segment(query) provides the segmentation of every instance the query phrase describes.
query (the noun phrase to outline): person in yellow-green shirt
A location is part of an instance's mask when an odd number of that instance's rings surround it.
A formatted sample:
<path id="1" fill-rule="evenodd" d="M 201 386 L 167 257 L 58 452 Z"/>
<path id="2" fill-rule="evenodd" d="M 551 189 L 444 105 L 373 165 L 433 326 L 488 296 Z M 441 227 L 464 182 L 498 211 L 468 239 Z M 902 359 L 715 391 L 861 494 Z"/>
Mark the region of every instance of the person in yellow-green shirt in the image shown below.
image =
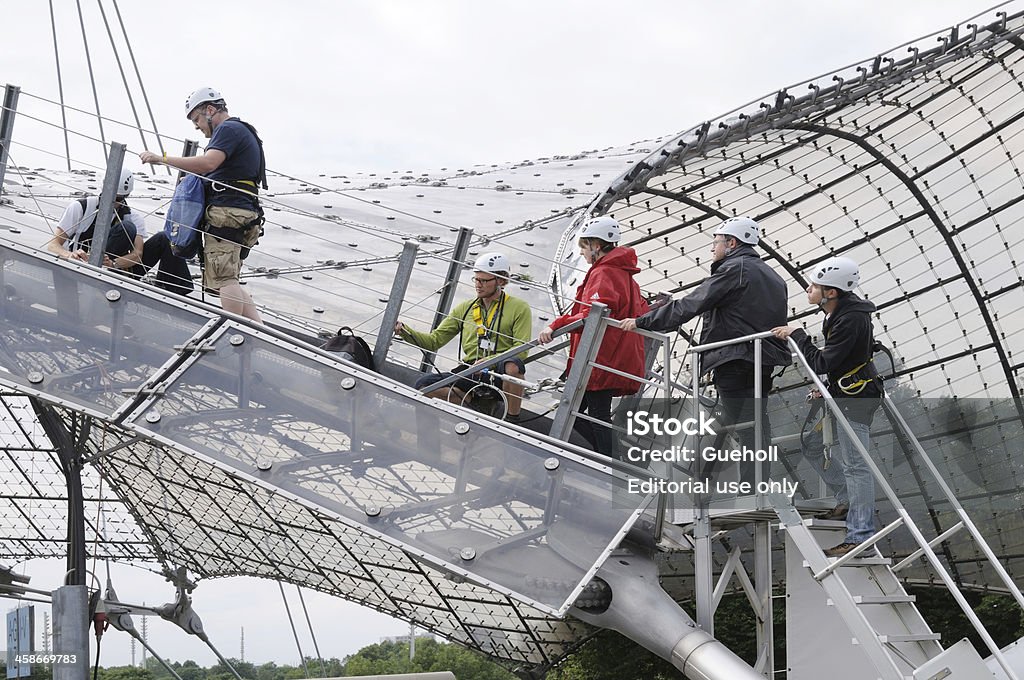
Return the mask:
<path id="1" fill-rule="evenodd" d="M 481 254 L 474 264 L 473 282 L 477 297 L 459 303 L 436 329 L 430 332 L 415 331 L 399 320 L 395 326 L 395 334 L 410 343 L 427 351 L 436 352 L 459 334 L 462 348 L 461 363 L 454 371 L 459 372 L 494 355 L 500 354 L 516 346 L 530 341 L 532 330 L 531 310 L 525 301 L 508 295 L 504 290 L 509 281 L 510 264 L 507 257 L 499 252 Z M 463 403 L 467 394 L 481 383 L 488 385 L 492 377 L 478 374 L 433 391 L 427 392 L 427 396 L 446 399 L 453 403 Z M 501 380 L 501 389 L 507 397 L 507 420 L 515 422 L 520 418 L 523 387 L 508 380 Z M 522 378 L 525 373 L 525 352 L 492 369 L 514 378 Z M 427 387 L 452 375 L 452 373 L 422 375 L 414 385 L 418 390 Z"/>

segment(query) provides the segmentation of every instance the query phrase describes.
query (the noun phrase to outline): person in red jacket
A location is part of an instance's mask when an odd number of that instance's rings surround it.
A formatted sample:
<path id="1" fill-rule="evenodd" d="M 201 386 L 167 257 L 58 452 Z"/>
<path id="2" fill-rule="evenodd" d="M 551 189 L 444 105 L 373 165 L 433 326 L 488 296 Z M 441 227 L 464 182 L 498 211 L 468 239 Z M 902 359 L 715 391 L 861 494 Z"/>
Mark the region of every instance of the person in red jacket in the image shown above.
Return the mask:
<path id="1" fill-rule="evenodd" d="M 649 307 L 633 277 L 639 272 L 636 253 L 632 248 L 619 245 L 621 230 L 617 221 L 607 215 L 588 220 L 580 230 L 578 243 L 581 255 L 591 266 L 576 293 L 575 302 L 569 314 L 558 317 L 540 333 L 538 339 L 543 345 L 550 341 L 555 330 L 587 316 L 592 302 L 599 302 L 609 307 L 609 317 L 614 319 L 631 318 L 646 312 Z M 580 407 L 580 413 L 588 412 L 590 417 L 611 424 L 612 398 L 634 394 L 641 387 L 639 381 L 595 367 L 592 371 Z M 640 377 L 645 375 L 644 337 L 608 326 L 596 357 L 596 364 Z M 614 450 L 613 430 L 609 427 L 596 426 L 588 420 L 577 419 L 575 427 L 591 444 L 595 451 L 612 457 Z M 569 371 L 581 338 L 581 331 L 570 334 Z"/>

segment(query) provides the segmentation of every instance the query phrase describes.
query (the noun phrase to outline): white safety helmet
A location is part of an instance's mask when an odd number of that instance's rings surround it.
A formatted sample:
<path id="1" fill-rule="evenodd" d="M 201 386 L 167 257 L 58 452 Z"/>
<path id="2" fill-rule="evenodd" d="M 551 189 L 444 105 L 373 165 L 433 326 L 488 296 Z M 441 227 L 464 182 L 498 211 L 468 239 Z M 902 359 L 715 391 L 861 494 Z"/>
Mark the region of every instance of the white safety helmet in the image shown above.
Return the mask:
<path id="1" fill-rule="evenodd" d="M 186 117 L 189 118 L 194 110 L 202 104 L 222 101 L 223 98 L 219 91 L 211 87 L 202 87 L 192 92 L 187 98 L 185 107 Z"/>
<path id="2" fill-rule="evenodd" d="M 116 191 L 116 197 L 125 197 L 131 194 L 134 186 L 134 182 L 133 173 L 129 170 L 125 168 L 122 168 Z"/>
<path id="3" fill-rule="evenodd" d="M 608 243 L 619 243 L 621 236 L 621 231 L 619 223 L 613 218 L 609 216 L 601 216 L 585 221 L 579 232 L 578 238 L 595 238 L 600 239 Z"/>
<path id="4" fill-rule="evenodd" d="M 855 261 L 846 257 L 832 257 L 818 265 L 811 274 L 811 283 L 816 285 L 830 287 L 845 291 L 851 291 L 859 285 L 860 279 L 859 267 Z"/>
<path id="5" fill-rule="evenodd" d="M 508 273 L 511 271 L 508 259 L 504 254 L 493 252 L 485 253 L 478 257 L 473 266 L 473 271 L 480 272 L 495 273 L 499 272 Z"/>
<path id="6" fill-rule="evenodd" d="M 714 235 L 722 235 L 734 237 L 741 242 L 753 245 L 756 245 L 760 239 L 760 228 L 756 221 L 748 217 L 734 217 L 726 220 L 714 231 Z"/>

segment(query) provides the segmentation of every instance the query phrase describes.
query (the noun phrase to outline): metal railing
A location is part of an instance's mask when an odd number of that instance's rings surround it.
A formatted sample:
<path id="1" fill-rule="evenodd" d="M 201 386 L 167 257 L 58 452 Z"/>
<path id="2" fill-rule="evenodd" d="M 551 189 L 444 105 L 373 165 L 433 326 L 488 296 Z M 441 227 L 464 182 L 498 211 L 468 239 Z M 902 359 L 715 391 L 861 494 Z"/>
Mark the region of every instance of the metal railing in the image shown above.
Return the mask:
<path id="1" fill-rule="evenodd" d="M 934 551 L 934 547 L 950 537 L 958 527 L 954 527 L 932 541 L 928 540 L 914 521 L 883 473 L 855 433 L 849 421 L 818 375 L 813 370 L 794 340 L 789 338 L 789 346 L 801 367 L 821 393 L 826 407 L 849 438 L 850 442 L 869 469 L 875 482 L 896 511 L 898 518 L 841 559 L 848 560 L 864 552 L 884 536 L 902 526 L 906 528 L 919 548 L 911 557 L 924 556 L 1008 677 L 1013 679 L 1018 678 L 1004 657 L 1000 649 L 963 595 L 952 576 Z M 954 509 L 963 525 L 1018 605 L 1024 610 L 1024 597 L 953 493 L 888 395 L 883 392 L 882 404 L 894 427 L 898 427 L 911 442 L 920 460 L 933 476 L 946 499 Z M 910 563 L 909 558 L 896 565 L 895 572 Z M 837 561 L 825 571 L 830 571 L 842 565 Z M 828 574 L 820 573 L 814 576 L 819 580 Z"/>
<path id="2" fill-rule="evenodd" d="M 753 342 L 753 356 L 754 384 L 753 397 L 755 405 L 753 422 L 755 442 L 762 443 L 764 428 L 763 415 L 760 401 L 763 387 L 762 341 L 767 338 L 773 337 L 771 331 L 766 331 L 735 338 L 691 347 L 688 352 L 693 355 L 692 366 L 692 392 L 695 396 L 700 394 L 700 380 L 702 373 L 700 366 L 701 355 L 708 351 L 732 345 Z M 755 464 L 755 491 L 762 482 L 762 468 L 761 464 Z M 699 418 L 701 403 L 700 399 L 694 399 L 694 417 Z M 742 423 L 731 424 L 735 428 L 742 427 Z"/>

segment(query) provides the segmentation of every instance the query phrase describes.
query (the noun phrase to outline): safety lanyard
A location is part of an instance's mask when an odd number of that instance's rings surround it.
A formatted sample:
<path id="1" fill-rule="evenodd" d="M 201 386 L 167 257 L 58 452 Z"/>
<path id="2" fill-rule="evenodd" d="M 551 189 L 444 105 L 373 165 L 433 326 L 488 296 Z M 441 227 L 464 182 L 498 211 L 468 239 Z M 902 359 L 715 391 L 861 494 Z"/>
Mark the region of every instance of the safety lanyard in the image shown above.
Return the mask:
<path id="1" fill-rule="evenodd" d="M 477 335 L 480 337 L 486 337 L 493 328 L 499 309 L 504 304 L 505 293 L 502 293 L 499 299 L 491 308 L 486 321 L 484 320 L 482 312 L 482 302 L 478 299 L 473 308 L 473 320 L 477 327 Z"/>
<path id="2" fill-rule="evenodd" d="M 854 396 L 860 393 L 870 383 L 874 380 L 876 376 L 858 376 L 859 372 L 873 362 L 873 357 L 869 357 L 866 361 L 843 374 L 837 381 L 837 388 L 845 395 L 850 396 Z M 826 336 L 826 344 L 831 335 L 831 330 Z"/>

